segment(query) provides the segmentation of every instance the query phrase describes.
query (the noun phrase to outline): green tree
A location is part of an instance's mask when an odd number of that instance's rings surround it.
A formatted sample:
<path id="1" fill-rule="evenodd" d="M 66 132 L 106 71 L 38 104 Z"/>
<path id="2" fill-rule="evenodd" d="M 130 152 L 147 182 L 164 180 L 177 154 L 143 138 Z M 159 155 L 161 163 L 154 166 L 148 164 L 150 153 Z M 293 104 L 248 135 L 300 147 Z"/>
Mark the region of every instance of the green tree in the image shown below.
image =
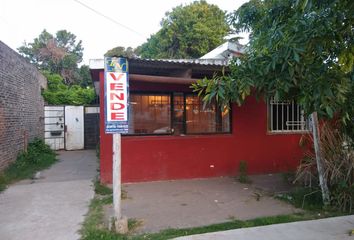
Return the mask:
<path id="1" fill-rule="evenodd" d="M 146 42 L 137 48 L 137 53 L 144 58 L 198 58 L 205 54 L 222 43 L 229 30 L 229 26 L 226 21 L 225 12 L 221 10 L 215 5 L 208 4 L 206 1 L 196 1 L 191 4 L 185 6 L 181 5 L 174 8 L 171 12 L 167 12 L 161 22 L 161 28 L 157 33 L 152 35 Z"/>
<path id="2" fill-rule="evenodd" d="M 41 34 L 30 43 L 24 43 L 24 45 L 18 48 L 19 52 L 40 70 L 43 71 L 48 81 L 48 89 L 43 91 L 43 98 L 50 104 L 68 104 L 75 105 L 90 104 L 95 98 L 95 93 L 93 88 L 93 84 L 88 65 L 82 65 L 79 69 L 78 65 L 82 60 L 83 52 L 82 41 L 77 41 L 75 35 L 65 30 L 56 31 L 55 37 L 44 29 Z"/>
<path id="3" fill-rule="evenodd" d="M 354 2 L 350 0 L 294 0 L 290 1 L 274 0 L 253 0 L 243 5 L 230 16 L 235 32 L 250 31 L 250 41 L 245 55 L 240 62 L 233 61 L 230 66 L 231 74 L 208 80 L 202 80 L 193 86 L 208 101 L 216 97 L 220 104 L 227 104 L 231 102 L 242 104 L 246 97 L 251 94 L 251 90 L 255 89 L 257 94 L 262 95 L 266 98 L 273 96 L 278 100 L 294 100 L 301 105 L 307 114 L 314 112 L 319 114 L 321 118 L 336 118 L 341 119 L 345 130 L 353 140 L 354 116 L 354 75 L 353 71 L 354 57 Z M 322 190 L 325 204 L 329 201 L 325 186 Z M 321 174 L 319 169 L 319 175 L 321 183 Z"/>
<path id="4" fill-rule="evenodd" d="M 117 56 L 129 58 L 134 58 L 136 55 L 133 48 L 131 47 L 127 47 L 125 50 L 125 47 L 119 46 L 114 48 L 113 48 L 107 51 L 104 55 L 106 57 L 112 57 Z"/>
<path id="5" fill-rule="evenodd" d="M 95 92 L 93 88 L 88 86 L 84 88 L 77 85 L 73 85 L 69 86 L 65 84 L 62 77 L 58 74 L 53 74 L 49 72 L 45 71 L 43 73 L 47 79 L 48 83 L 48 89 L 43 90 L 42 94 L 45 100 L 48 104 L 59 105 L 63 104 L 72 105 L 84 105 L 91 104 L 95 99 Z"/>
<path id="6" fill-rule="evenodd" d="M 19 53 L 21 54 L 40 69 L 61 75 L 66 83 L 80 82 L 81 78 L 78 69 L 78 65 L 82 60 L 83 52 L 82 41 L 77 42 L 75 35 L 65 30 L 58 31 L 55 36 L 49 33 L 44 29 L 41 34 L 30 43 L 24 43 L 24 45 L 18 48 Z"/>
<path id="7" fill-rule="evenodd" d="M 83 65 L 79 68 L 80 82 L 80 86 L 85 88 L 88 87 L 93 87 L 93 83 L 92 78 L 90 72 L 89 66 L 87 65 Z"/>

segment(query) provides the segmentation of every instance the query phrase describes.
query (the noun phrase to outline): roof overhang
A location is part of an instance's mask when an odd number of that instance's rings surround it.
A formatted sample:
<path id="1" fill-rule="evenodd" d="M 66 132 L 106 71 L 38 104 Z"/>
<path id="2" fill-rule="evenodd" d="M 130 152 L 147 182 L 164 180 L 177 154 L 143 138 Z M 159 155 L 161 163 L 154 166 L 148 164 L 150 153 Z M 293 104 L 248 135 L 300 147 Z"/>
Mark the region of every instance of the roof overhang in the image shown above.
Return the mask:
<path id="1" fill-rule="evenodd" d="M 172 67 L 176 67 L 180 66 L 181 67 L 185 66 L 198 67 L 211 68 L 215 67 L 219 68 L 223 66 L 227 66 L 229 62 L 229 60 L 219 59 L 145 59 L 135 58 L 133 59 L 127 59 L 131 67 L 132 63 L 134 65 L 147 66 L 151 67 L 155 66 L 168 67 L 168 66 Z M 90 69 L 104 69 L 104 59 L 90 59 L 89 66 Z"/>
<path id="2" fill-rule="evenodd" d="M 161 82 L 163 77 L 191 79 L 201 79 L 205 77 L 211 78 L 216 74 L 221 74 L 223 71 L 228 72 L 228 60 L 214 59 L 162 59 L 158 60 L 148 59 L 128 59 L 129 65 L 129 74 L 132 75 L 151 76 L 155 76 L 157 81 Z M 99 81 L 99 72 L 104 70 L 104 59 L 91 59 L 89 65 L 92 77 L 94 81 Z"/>

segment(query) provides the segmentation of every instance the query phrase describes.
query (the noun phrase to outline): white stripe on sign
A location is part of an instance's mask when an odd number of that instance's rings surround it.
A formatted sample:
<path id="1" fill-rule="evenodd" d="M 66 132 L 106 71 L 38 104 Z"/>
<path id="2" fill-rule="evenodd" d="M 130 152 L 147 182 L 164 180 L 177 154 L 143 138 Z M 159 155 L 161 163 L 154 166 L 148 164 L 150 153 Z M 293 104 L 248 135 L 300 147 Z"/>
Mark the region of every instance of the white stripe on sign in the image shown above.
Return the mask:
<path id="1" fill-rule="evenodd" d="M 128 105 L 127 80 L 127 73 L 106 72 L 107 90 L 106 94 L 107 110 L 107 121 L 117 121 L 115 122 L 124 121 L 128 121 L 128 113 L 127 109 Z"/>

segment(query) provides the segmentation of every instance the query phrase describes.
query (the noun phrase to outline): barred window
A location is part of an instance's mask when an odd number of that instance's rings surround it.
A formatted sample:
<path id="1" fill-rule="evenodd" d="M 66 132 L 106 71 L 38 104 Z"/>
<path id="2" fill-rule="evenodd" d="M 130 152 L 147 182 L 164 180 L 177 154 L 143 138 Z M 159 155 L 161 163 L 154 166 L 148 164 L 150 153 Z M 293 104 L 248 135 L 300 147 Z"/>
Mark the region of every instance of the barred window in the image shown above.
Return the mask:
<path id="1" fill-rule="evenodd" d="M 272 98 L 268 102 L 268 125 L 270 132 L 278 132 L 282 133 L 291 132 L 303 132 L 309 130 L 309 119 L 304 115 L 304 111 L 301 108 L 296 102 L 292 101 L 277 101 Z"/>

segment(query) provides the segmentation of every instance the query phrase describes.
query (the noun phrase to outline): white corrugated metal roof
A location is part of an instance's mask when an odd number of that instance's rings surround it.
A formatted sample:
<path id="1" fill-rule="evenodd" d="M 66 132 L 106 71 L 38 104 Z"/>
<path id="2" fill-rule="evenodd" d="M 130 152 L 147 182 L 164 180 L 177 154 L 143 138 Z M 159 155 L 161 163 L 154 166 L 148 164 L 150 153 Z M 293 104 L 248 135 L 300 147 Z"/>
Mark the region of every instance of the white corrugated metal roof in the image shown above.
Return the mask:
<path id="1" fill-rule="evenodd" d="M 135 59 L 131 59 L 131 61 L 139 62 L 144 63 L 167 63 L 186 64 L 207 65 L 218 66 L 227 66 L 229 61 L 224 59 L 143 59 L 137 58 Z M 104 67 L 104 59 L 90 59 L 89 65 L 90 69 L 103 69 Z"/>
<path id="2" fill-rule="evenodd" d="M 200 65 L 221 66 L 227 66 L 230 59 L 235 56 L 238 56 L 244 53 L 245 49 L 244 46 L 236 42 L 228 41 L 211 51 L 205 55 L 198 59 L 146 59 L 136 58 L 130 59 L 130 61 L 142 63 L 165 63 L 186 64 Z M 89 65 L 90 69 L 104 69 L 104 59 L 90 59 Z"/>

